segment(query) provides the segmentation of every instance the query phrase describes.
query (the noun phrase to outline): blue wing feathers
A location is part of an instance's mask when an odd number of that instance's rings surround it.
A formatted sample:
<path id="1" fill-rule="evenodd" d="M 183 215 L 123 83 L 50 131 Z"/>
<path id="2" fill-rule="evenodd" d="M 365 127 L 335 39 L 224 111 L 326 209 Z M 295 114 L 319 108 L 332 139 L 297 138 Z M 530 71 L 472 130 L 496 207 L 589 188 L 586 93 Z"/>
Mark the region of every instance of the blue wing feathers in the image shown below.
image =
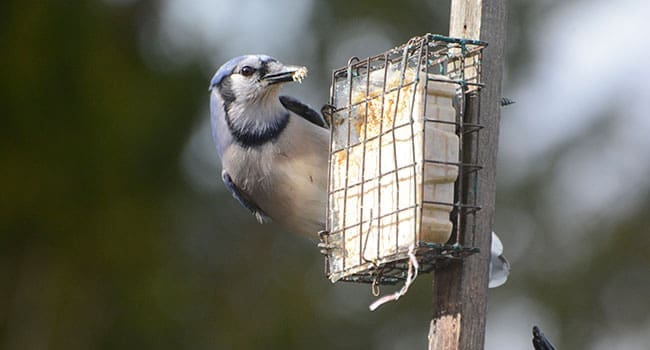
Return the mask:
<path id="1" fill-rule="evenodd" d="M 289 110 L 316 125 L 324 128 L 328 128 L 327 124 L 323 117 L 317 112 L 311 108 L 309 106 L 294 98 L 289 96 L 280 96 L 279 99 L 282 105 Z"/>
<path id="2" fill-rule="evenodd" d="M 222 171 L 222 179 L 224 183 L 227 188 L 232 194 L 235 199 L 244 207 L 253 213 L 259 222 L 266 222 L 271 219 L 257 205 L 248 199 L 247 199 L 245 194 L 235 185 L 230 176 L 226 171 Z"/>

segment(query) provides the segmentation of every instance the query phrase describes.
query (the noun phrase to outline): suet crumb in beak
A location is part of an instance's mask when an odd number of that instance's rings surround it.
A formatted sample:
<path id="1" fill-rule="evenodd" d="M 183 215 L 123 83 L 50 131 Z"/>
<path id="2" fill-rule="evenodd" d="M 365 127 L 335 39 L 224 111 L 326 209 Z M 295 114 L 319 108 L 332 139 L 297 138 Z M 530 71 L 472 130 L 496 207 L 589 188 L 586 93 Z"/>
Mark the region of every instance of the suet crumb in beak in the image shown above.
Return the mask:
<path id="1" fill-rule="evenodd" d="M 303 79 L 307 76 L 308 69 L 307 68 L 303 66 L 294 72 L 292 77 L 294 81 L 301 83 Z"/>

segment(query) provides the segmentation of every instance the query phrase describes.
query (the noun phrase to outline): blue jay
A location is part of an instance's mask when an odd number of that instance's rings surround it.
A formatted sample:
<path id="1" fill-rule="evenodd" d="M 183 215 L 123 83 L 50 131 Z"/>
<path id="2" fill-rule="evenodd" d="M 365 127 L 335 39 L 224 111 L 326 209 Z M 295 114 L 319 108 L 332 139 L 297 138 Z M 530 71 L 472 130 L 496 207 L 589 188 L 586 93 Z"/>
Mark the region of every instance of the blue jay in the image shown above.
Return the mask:
<path id="1" fill-rule="evenodd" d="M 306 67 L 284 65 L 275 59 L 265 55 L 246 55 L 233 58 L 220 67 L 210 82 L 210 105 L 212 133 L 222 165 L 222 179 L 228 189 L 240 203 L 254 214 L 258 221 L 264 222 L 271 218 L 294 232 L 316 237 L 316 233 L 324 229 L 325 219 L 329 133 L 325 122 L 321 115 L 296 99 L 278 94 L 283 83 L 301 80 L 306 74 Z"/>
<path id="2" fill-rule="evenodd" d="M 253 213 L 259 222 L 266 222 L 271 218 L 291 231 L 316 238 L 316 234 L 325 228 L 326 193 L 327 185 L 329 137 L 328 125 L 319 113 L 294 98 L 278 95 L 282 83 L 302 80 L 306 74 L 306 67 L 284 65 L 275 59 L 265 55 L 245 55 L 231 59 L 219 68 L 210 82 L 210 109 L 212 134 L 222 165 L 222 179 L 226 187 L 241 204 Z M 502 254 L 503 246 L 493 233 L 492 257 L 490 266 L 491 288 L 506 282 L 509 266 Z"/>

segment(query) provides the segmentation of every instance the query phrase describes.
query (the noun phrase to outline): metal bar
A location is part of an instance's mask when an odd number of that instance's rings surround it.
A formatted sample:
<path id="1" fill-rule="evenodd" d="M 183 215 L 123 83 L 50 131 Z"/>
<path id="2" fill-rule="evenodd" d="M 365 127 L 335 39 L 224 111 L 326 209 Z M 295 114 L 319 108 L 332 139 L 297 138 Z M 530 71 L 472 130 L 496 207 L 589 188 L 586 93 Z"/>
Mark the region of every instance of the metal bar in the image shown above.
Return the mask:
<path id="1" fill-rule="evenodd" d="M 367 141 L 365 138 L 367 137 L 368 105 L 369 101 L 365 101 L 365 111 L 363 119 L 364 133 L 364 138 L 362 148 L 362 157 L 360 195 L 359 235 L 359 264 L 361 264 L 364 256 L 363 224 L 364 198 L 365 198 L 364 187 L 365 181 L 366 149 Z M 366 84 L 365 95 L 369 97 L 370 73 L 370 58 L 367 59 Z"/>
<path id="2" fill-rule="evenodd" d="M 424 234 L 423 229 L 423 223 L 424 201 L 425 197 L 424 190 L 425 186 L 424 186 L 426 174 L 426 147 L 427 141 L 426 128 L 428 119 L 427 117 L 427 103 L 429 83 L 429 69 L 431 65 L 429 63 L 429 51 L 431 42 L 427 40 L 424 45 L 424 49 L 425 53 L 424 57 L 425 63 L 424 69 L 425 76 L 422 101 L 423 106 L 423 110 L 421 130 L 422 140 L 420 149 L 422 160 L 420 168 L 421 174 L 421 182 L 416 190 L 416 196 L 419 195 L 421 204 L 419 209 L 419 213 L 417 217 L 417 222 L 419 225 L 416 230 L 416 242 L 420 243 L 421 238 Z M 422 57 L 419 58 L 421 65 Z"/>
<path id="3" fill-rule="evenodd" d="M 351 131 L 351 112 L 352 86 L 353 82 L 352 75 L 352 70 L 350 64 L 352 57 L 348 63 L 348 73 L 347 77 L 348 87 L 348 99 L 347 103 L 348 105 L 346 122 L 347 120 L 347 126 L 346 155 L 345 175 L 343 201 L 343 213 L 342 226 L 346 227 L 347 211 L 348 188 L 349 174 L 349 164 Z M 343 252 L 346 252 L 346 244 L 347 242 L 346 237 L 347 233 L 345 229 L 342 232 L 342 244 Z M 346 254 L 342 254 L 342 261 L 343 269 L 345 269 L 346 263 Z"/>
<path id="4" fill-rule="evenodd" d="M 428 46 L 426 41 L 424 39 L 420 39 L 419 46 L 419 52 L 416 56 L 417 62 L 414 79 L 415 83 L 412 88 L 411 104 L 409 113 L 411 137 L 410 136 L 412 150 L 411 151 L 413 167 L 412 168 L 412 178 L 413 184 L 412 188 L 413 194 L 413 201 L 415 206 L 413 214 L 413 242 L 418 242 L 418 234 L 419 228 L 417 217 L 418 219 L 418 192 L 418 181 L 416 153 L 415 140 L 415 132 L 414 127 L 415 119 L 413 114 L 415 106 L 416 96 L 421 83 L 420 78 L 422 58 L 422 54 L 425 46 Z M 423 105 L 422 110 L 424 116 L 424 110 L 426 107 L 426 102 L 427 92 L 425 86 L 421 100 Z M 423 172 L 420 177 L 423 186 L 424 181 Z M 417 116 L 419 120 L 422 116 Z M 424 154 L 420 155 L 423 159 Z"/>
<path id="5" fill-rule="evenodd" d="M 402 170 L 413 166 L 413 164 L 407 164 L 396 169 L 390 170 L 383 173 L 381 173 L 375 177 L 369 179 L 368 181 L 372 180 L 377 179 L 381 176 L 391 175 L 400 170 Z M 331 194 L 347 190 L 345 188 L 349 189 L 358 186 L 362 185 L 362 181 L 360 181 L 355 183 L 349 184 L 345 187 L 335 189 L 329 192 Z"/>
<path id="6" fill-rule="evenodd" d="M 399 208 L 385 213 L 380 216 L 381 219 L 386 218 L 394 215 L 399 212 L 402 212 L 413 209 L 416 206 L 412 205 L 403 208 Z M 372 221 L 369 219 L 359 223 L 355 223 L 341 228 L 341 229 L 331 232 L 331 234 L 336 234 L 334 233 L 342 232 L 345 230 L 357 227 L 361 224 L 369 223 L 368 222 Z M 373 222 L 375 218 L 373 217 Z"/>
<path id="7" fill-rule="evenodd" d="M 393 151 L 393 166 L 396 170 L 398 168 L 397 157 L 397 139 L 395 133 L 395 128 L 397 120 L 399 104 L 402 88 L 404 88 L 404 82 L 408 60 L 408 52 L 409 46 L 408 44 L 403 47 L 403 54 L 400 69 L 399 88 L 396 93 L 395 104 L 394 102 L 395 108 L 393 113 L 393 117 L 391 131 Z M 399 171 L 395 171 L 395 206 L 399 209 L 400 196 Z M 395 216 L 395 237 L 396 235 L 395 244 L 395 253 L 399 252 L 399 228 L 400 230 L 399 210 Z"/>
<path id="8" fill-rule="evenodd" d="M 330 114 L 329 121 L 330 126 L 329 131 L 329 144 L 328 148 L 329 152 L 328 161 L 328 184 L 327 182 L 328 194 L 326 200 L 326 216 L 325 231 L 327 232 L 331 231 L 331 196 L 333 184 L 331 168 L 332 170 L 332 159 L 334 155 L 333 149 L 334 139 L 334 114 L 331 109 L 327 109 Z M 335 87 L 336 81 L 334 73 L 332 73 L 330 89 L 330 97 L 329 106 L 335 105 Z M 324 262 L 325 266 L 325 273 L 328 277 L 331 271 L 330 266 L 329 254 L 325 254 Z"/>
<path id="9" fill-rule="evenodd" d="M 388 53 L 386 53 L 384 57 L 385 57 L 384 73 L 382 85 L 380 120 L 380 126 L 378 142 L 378 174 L 377 185 L 378 189 L 377 193 L 378 197 L 377 204 L 377 213 L 378 211 L 377 220 L 377 229 L 378 237 L 381 237 L 382 233 L 381 217 L 381 201 L 382 185 L 381 181 L 382 177 L 382 144 L 383 130 L 384 120 L 383 120 L 386 90 L 386 81 L 388 72 L 389 60 Z M 377 239 L 377 256 L 381 255 L 380 254 L 380 249 L 381 239 Z"/>

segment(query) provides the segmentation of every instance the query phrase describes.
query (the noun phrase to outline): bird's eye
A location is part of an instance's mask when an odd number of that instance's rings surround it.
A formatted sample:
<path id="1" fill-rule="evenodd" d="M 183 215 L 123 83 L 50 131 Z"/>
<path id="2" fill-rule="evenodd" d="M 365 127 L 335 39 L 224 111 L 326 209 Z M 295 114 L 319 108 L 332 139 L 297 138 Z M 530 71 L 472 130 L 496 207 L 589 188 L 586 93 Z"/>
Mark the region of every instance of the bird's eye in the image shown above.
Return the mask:
<path id="1" fill-rule="evenodd" d="M 241 68 L 240 73 L 245 76 L 251 76 L 255 71 L 256 70 L 252 67 L 248 66 L 245 66 Z"/>

